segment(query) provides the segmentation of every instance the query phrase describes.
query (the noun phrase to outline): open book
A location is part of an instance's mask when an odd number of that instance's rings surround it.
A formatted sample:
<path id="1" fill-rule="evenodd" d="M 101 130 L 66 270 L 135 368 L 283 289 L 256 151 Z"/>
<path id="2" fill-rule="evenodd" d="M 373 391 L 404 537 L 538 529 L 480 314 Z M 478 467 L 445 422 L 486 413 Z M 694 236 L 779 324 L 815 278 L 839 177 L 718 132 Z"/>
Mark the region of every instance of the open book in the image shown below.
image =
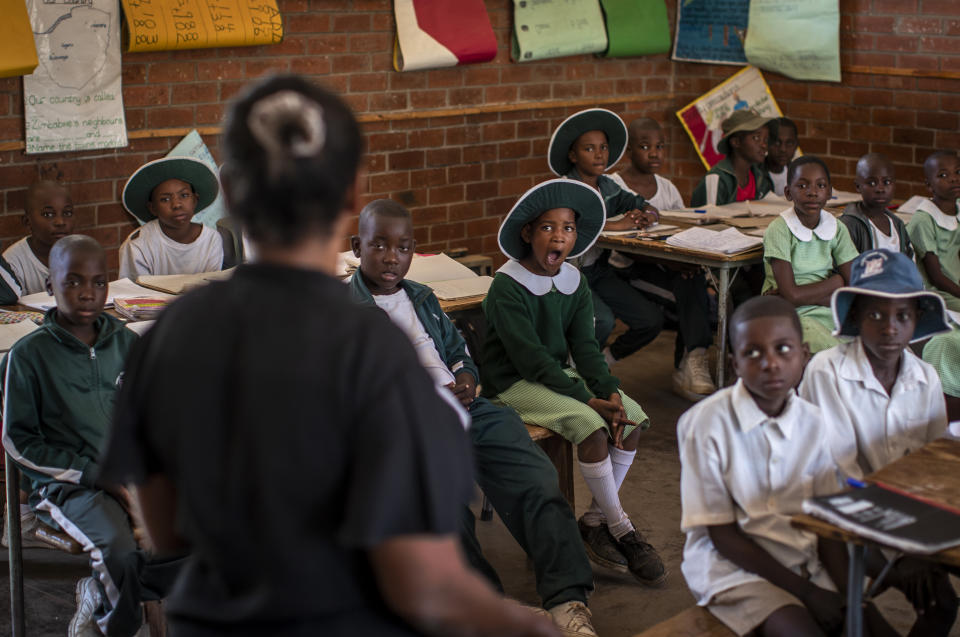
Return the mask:
<path id="1" fill-rule="evenodd" d="M 474 271 L 444 253 L 432 255 L 424 255 L 414 254 L 410 268 L 405 278 L 431 287 L 439 300 L 453 300 L 486 294 L 493 280 L 490 276 L 478 276 Z M 359 259 L 355 257 L 351 250 L 340 254 L 338 261 L 338 274 L 345 276 L 354 273 L 359 267 Z"/>
<path id="2" fill-rule="evenodd" d="M 666 243 L 672 246 L 727 255 L 742 253 L 761 246 L 763 242 L 762 238 L 745 235 L 737 229 L 732 227 L 722 231 L 716 231 L 698 227 L 693 227 L 667 238 Z"/>
<path id="3" fill-rule="evenodd" d="M 108 283 L 108 296 L 104 307 L 112 307 L 116 297 L 136 297 L 140 296 L 165 297 L 172 297 L 172 295 L 159 293 L 134 283 L 126 278 Z M 19 303 L 28 307 L 44 311 L 57 306 L 55 297 L 44 291 L 20 297 Z"/>
<path id="4" fill-rule="evenodd" d="M 21 338 L 39 328 L 32 320 L 23 320 L 19 322 L 6 324 L 0 324 L 0 352 L 6 352 Z"/>
<path id="5" fill-rule="evenodd" d="M 150 289 L 174 295 L 182 294 L 190 289 L 204 285 L 212 281 L 229 279 L 235 270 L 231 268 L 227 270 L 192 274 L 150 275 L 143 275 L 137 278 L 137 284 Z"/>

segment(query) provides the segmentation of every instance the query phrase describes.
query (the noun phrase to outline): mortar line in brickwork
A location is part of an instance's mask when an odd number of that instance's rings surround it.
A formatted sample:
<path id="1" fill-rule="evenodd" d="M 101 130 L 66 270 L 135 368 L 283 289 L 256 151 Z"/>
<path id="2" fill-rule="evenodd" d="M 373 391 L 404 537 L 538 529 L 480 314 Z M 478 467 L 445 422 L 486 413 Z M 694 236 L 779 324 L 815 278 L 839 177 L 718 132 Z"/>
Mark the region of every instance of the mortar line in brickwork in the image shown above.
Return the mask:
<path id="1" fill-rule="evenodd" d="M 647 95 L 626 95 L 611 97 L 584 98 L 543 102 L 534 102 L 491 104 L 481 106 L 437 109 L 425 109 L 410 111 L 388 111 L 380 113 L 357 113 L 358 122 L 381 122 L 414 120 L 434 118 L 545 109 L 554 109 L 607 104 L 649 102 L 674 99 L 674 93 Z M 137 139 L 171 137 L 182 137 L 195 129 L 202 135 L 219 135 L 223 129 L 219 126 L 187 127 L 137 130 L 128 132 L 128 139 Z M 24 142 L 1 142 L 0 151 L 25 149 Z"/>

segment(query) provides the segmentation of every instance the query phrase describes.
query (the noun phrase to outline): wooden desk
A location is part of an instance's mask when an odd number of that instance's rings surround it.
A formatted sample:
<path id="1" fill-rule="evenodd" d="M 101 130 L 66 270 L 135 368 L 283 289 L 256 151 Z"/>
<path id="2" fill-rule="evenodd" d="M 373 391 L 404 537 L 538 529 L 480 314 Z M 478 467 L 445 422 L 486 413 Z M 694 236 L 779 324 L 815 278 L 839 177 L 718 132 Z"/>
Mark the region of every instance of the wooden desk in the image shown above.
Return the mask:
<path id="1" fill-rule="evenodd" d="M 729 290 L 736 275 L 740 268 L 747 265 L 754 265 L 762 262 L 763 249 L 761 245 L 753 250 L 740 254 L 729 256 L 672 246 L 661 240 L 654 240 L 631 238 L 620 236 L 605 237 L 601 236 L 596 245 L 600 247 L 657 259 L 704 266 L 718 271 L 718 329 L 717 340 L 719 351 L 717 358 L 717 387 L 724 387 L 724 378 L 728 315 L 727 311 Z"/>
<path id="2" fill-rule="evenodd" d="M 951 438 L 941 438 L 926 445 L 921 449 L 890 464 L 867 477 L 866 481 L 880 481 L 926 499 L 960 509 L 960 440 Z M 862 611 L 865 545 L 884 546 L 809 515 L 795 515 L 791 522 L 793 526 L 814 533 L 819 536 L 847 543 L 851 557 L 848 582 L 847 633 L 850 637 L 859 637 L 862 633 Z M 919 558 L 953 566 L 960 566 L 960 547 L 955 547 L 933 555 L 914 555 Z"/>

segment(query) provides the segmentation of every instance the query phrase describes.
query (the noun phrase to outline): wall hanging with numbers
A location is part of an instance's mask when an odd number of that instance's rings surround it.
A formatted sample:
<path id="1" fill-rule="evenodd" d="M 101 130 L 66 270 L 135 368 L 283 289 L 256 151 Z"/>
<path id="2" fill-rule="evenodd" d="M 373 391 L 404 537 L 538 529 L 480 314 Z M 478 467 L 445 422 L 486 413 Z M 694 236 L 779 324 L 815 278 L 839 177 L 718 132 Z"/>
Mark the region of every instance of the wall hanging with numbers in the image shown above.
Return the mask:
<path id="1" fill-rule="evenodd" d="M 278 44 L 283 40 L 282 19 L 275 0 L 122 0 L 125 16 L 125 30 L 127 34 L 127 51 L 133 52 Z"/>

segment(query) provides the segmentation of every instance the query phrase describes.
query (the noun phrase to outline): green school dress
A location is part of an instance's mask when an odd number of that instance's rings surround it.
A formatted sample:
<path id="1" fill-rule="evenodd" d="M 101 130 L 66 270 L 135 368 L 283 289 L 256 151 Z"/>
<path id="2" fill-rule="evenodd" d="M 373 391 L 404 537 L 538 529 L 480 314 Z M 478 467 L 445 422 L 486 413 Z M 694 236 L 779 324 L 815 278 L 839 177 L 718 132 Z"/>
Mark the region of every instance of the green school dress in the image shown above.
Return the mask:
<path id="1" fill-rule="evenodd" d="M 781 259 L 792 264 L 796 285 L 805 285 L 825 280 L 837 272 L 837 267 L 859 256 L 846 227 L 825 211 L 821 211 L 820 221 L 816 229 L 805 228 L 792 207 L 784 212 L 770 224 L 764 235 L 764 268 L 765 276 L 762 292 L 777 288 L 771 265 L 771 259 Z M 803 329 L 803 336 L 813 353 L 835 346 L 840 342 L 833 336 L 834 322 L 830 307 L 817 305 L 808 305 L 796 307 Z"/>
<path id="2" fill-rule="evenodd" d="M 934 336 L 927 342 L 922 351 L 922 359 L 935 368 L 940 378 L 944 394 L 954 397 L 960 397 L 960 329 L 953 325 L 953 330 L 947 333 Z"/>
<path id="3" fill-rule="evenodd" d="M 947 292 L 940 290 L 930 282 L 925 268 L 921 262 L 927 253 L 931 252 L 938 257 L 943 273 L 954 282 L 960 282 L 960 233 L 957 216 L 946 215 L 931 201 L 923 201 L 906 227 L 915 250 L 920 271 L 927 289 L 935 292 L 943 298 L 948 308 L 954 311 L 960 311 L 960 299 Z"/>

